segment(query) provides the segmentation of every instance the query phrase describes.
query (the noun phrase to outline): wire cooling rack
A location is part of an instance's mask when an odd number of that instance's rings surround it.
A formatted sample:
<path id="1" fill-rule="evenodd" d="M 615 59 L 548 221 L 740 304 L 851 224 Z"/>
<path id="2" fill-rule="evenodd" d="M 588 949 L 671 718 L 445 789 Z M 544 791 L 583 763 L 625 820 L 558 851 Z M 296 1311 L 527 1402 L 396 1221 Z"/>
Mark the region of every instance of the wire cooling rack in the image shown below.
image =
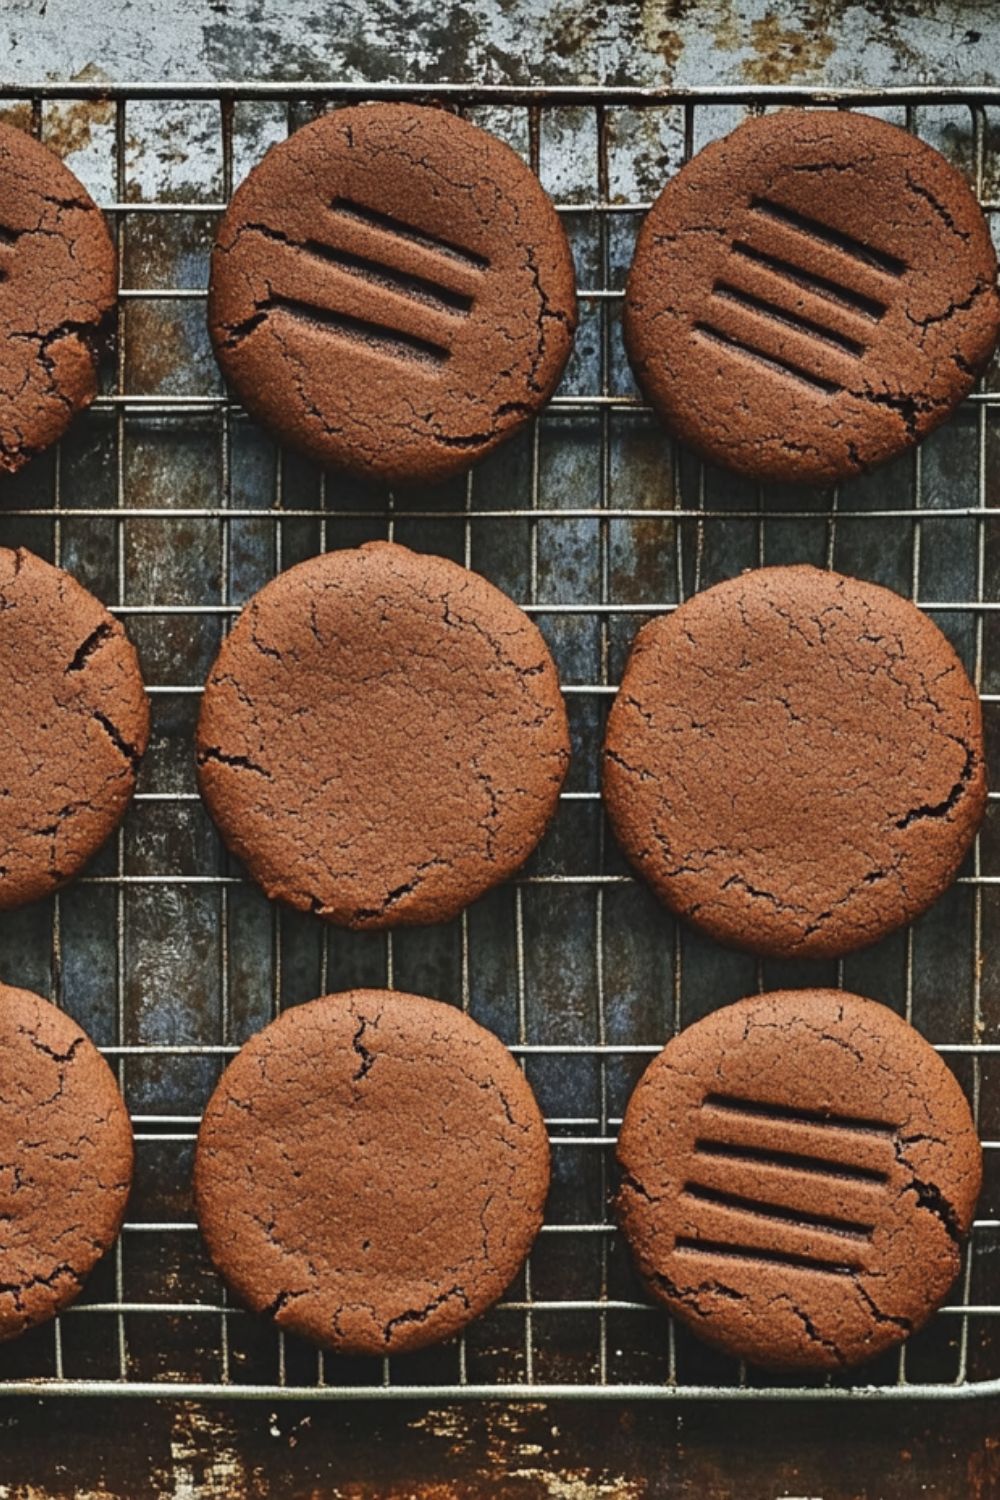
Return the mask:
<path id="1" fill-rule="evenodd" d="M 762 488 L 703 465 L 673 445 L 635 394 L 620 343 L 619 306 L 638 223 L 661 184 L 693 152 L 752 112 L 784 103 L 869 110 L 917 132 L 961 166 L 989 216 L 1000 212 L 1000 89 L 813 93 L 782 88 L 707 92 L 287 84 L 107 87 L 101 85 L 0 86 L 0 117 L 32 131 L 64 156 L 106 210 L 117 237 L 122 275 L 115 339 L 100 398 L 58 448 L 0 487 L 0 545 L 25 545 L 67 567 L 122 616 L 140 651 L 154 706 L 154 737 L 126 826 L 79 881 L 51 901 L 0 918 L 0 975 L 50 995 L 81 1021 L 117 1068 L 138 1137 L 136 1183 L 123 1236 L 71 1311 L 0 1351 L 0 1393 L 335 1398 L 937 1398 L 1000 1392 L 1000 1183 L 1000 963 L 996 802 L 959 882 L 915 927 L 841 963 L 765 962 L 723 950 L 672 919 L 631 875 L 604 829 L 597 786 L 601 726 L 633 634 L 644 618 L 749 565 L 808 560 L 882 582 L 916 600 L 948 633 L 982 692 L 989 733 L 1000 702 L 1000 539 L 991 502 L 998 466 L 996 372 L 917 453 L 837 489 Z M 447 926 L 384 935 L 347 933 L 269 905 L 223 851 L 195 791 L 191 747 L 200 686 L 232 615 L 270 576 L 308 555 L 384 535 L 482 570 L 536 617 L 559 663 L 572 721 L 575 757 L 556 823 L 526 871 Z M 707 1349 L 646 1303 L 609 1214 L 614 1140 L 631 1087 L 669 1035 L 711 1009 L 762 987 L 841 984 L 896 1007 L 938 1045 L 967 1087 L 986 1146 L 986 1183 L 963 1271 L 948 1305 L 901 1350 L 841 1379 L 778 1382 Z M 277 449 L 225 395 L 203 328 L 210 240 L 233 187 L 270 144 L 318 112 L 349 101 L 390 97 L 444 104 L 503 136 L 533 165 L 556 202 L 574 247 L 581 293 L 581 332 L 561 391 L 534 426 L 455 484 L 398 493 L 361 486 Z M 357 984 L 392 984 L 460 1004 L 513 1047 L 540 1099 L 553 1141 L 553 1184 L 545 1225 L 525 1271 L 498 1306 L 450 1345 L 390 1360 L 347 1360 L 303 1345 L 229 1303 L 200 1246 L 188 1187 L 197 1122 L 226 1058 L 282 1007 Z"/>

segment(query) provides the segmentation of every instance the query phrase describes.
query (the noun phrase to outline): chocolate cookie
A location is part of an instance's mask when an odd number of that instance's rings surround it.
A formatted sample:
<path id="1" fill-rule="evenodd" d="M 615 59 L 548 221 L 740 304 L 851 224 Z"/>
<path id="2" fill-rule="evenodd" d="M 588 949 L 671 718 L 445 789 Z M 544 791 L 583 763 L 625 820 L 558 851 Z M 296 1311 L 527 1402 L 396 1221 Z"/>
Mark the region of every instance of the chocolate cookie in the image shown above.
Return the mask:
<path id="1" fill-rule="evenodd" d="M 523 1073 L 499 1040 L 459 1010 L 432 1000 L 385 990 L 362 990 L 327 996 L 288 1011 L 248 1042 L 226 1070 L 204 1114 L 194 1163 L 198 1219 L 213 1262 L 242 1299 L 286 1329 L 347 1353 L 388 1354 L 416 1348 L 452 1335 L 496 1301 L 521 1266 L 540 1227 L 549 1179 L 549 1148 L 544 1123 Z"/>
<path id="2" fill-rule="evenodd" d="M 518 868 L 535 847 L 556 807 L 569 756 L 568 729 L 556 671 L 541 634 L 517 606 L 480 576 L 442 558 L 421 555 L 385 542 L 324 555 L 285 571 L 251 600 L 223 645 L 206 686 L 197 735 L 198 776 L 202 794 L 226 841 L 270 897 L 357 929 L 446 920 Z"/>
<path id="3" fill-rule="evenodd" d="M 628 283 L 624 319 L 626 344 L 637 380 L 652 405 L 679 437 L 713 460 L 760 479 L 830 481 L 845 478 L 901 453 L 942 422 L 972 387 L 994 348 L 1000 324 L 995 255 L 985 218 L 962 176 L 935 150 L 894 126 L 860 113 L 787 111 L 748 120 L 728 137 L 705 148 L 662 190 L 641 230 Z"/>
<path id="4" fill-rule="evenodd" d="M 148 740 L 149 711 L 136 654 L 124 631 L 98 600 L 67 573 L 24 550 L 0 550 L 0 667 L 4 698 L 0 722 L 0 909 L 14 907 L 48 894 L 72 878 L 118 826 L 134 790 L 138 763 Z"/>
<path id="5" fill-rule="evenodd" d="M 931 1046 L 899 1016 L 874 1002 L 833 990 L 762 994 L 717 1011 L 673 1039 L 647 1069 L 628 1104 L 617 1148 L 623 1179 L 616 1203 L 620 1222 L 651 1293 L 700 1336 L 734 1355 L 774 1368 L 837 1369 L 877 1355 L 921 1326 L 942 1301 L 959 1271 L 962 1239 L 970 1229 L 981 1180 L 982 1156 L 968 1104 L 956 1080 Z"/>
<path id="6" fill-rule="evenodd" d="M 909 602 L 882 587 L 805 566 L 760 569 L 713 587 L 645 626 L 637 636 L 609 719 L 604 752 L 604 796 L 611 823 L 625 853 L 665 903 L 721 941 L 764 954 L 831 957 L 868 944 L 921 914 L 952 882 L 981 822 L 986 802 L 981 710 L 977 695 L 952 647 L 933 623 Z"/>
<path id="7" fill-rule="evenodd" d="M 74 414 L 93 400 L 97 382 L 97 334 L 102 320 L 114 304 L 116 292 L 116 256 L 103 217 L 79 181 L 52 152 L 22 132 L 0 124 L 0 471 L 13 472 L 62 435 Z"/>
<path id="8" fill-rule="evenodd" d="M 337 110 L 316 120 L 270 151 L 237 191 L 221 225 L 212 263 L 208 320 L 218 359 L 227 380 L 254 417 L 320 461 L 385 481 L 433 481 L 463 470 L 521 427 L 551 397 L 567 361 L 576 321 L 573 261 L 556 212 L 534 175 L 508 146 L 454 115 L 409 104 L 377 104 Z"/>
<path id="9" fill-rule="evenodd" d="M 0 1258 L 0 1340 L 7 1340 L 50 1318 L 76 1298 L 90 1270 L 115 1241 L 121 1226 L 132 1178 L 133 1150 L 129 1117 L 110 1068 L 82 1030 L 66 1014 L 34 994 L 0 984 Z"/>

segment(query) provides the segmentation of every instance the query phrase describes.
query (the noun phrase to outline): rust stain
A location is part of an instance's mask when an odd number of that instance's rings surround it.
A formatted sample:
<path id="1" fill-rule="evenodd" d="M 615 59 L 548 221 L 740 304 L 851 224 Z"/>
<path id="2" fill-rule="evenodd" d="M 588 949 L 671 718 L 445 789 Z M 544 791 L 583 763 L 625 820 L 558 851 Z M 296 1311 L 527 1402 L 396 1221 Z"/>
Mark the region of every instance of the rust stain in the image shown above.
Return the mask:
<path id="1" fill-rule="evenodd" d="M 810 31 L 787 28 L 774 12 L 768 11 L 763 17 L 752 22 L 750 28 L 750 43 L 756 55 L 742 62 L 741 70 L 749 81 L 761 84 L 778 84 L 821 75 L 824 63 L 835 49 L 833 37 L 817 28 Z"/>
<path id="2" fill-rule="evenodd" d="M 374 1485 L 367 1483 L 341 1485 L 328 1494 L 338 1500 L 467 1500 L 471 1500 L 476 1491 L 450 1483 L 401 1481 L 398 1485 L 392 1482 L 387 1488 L 383 1484 Z M 310 1500 L 320 1500 L 321 1492 L 317 1491 L 314 1497 L 310 1495 Z M 494 1495 L 501 1496 L 504 1490 L 491 1490 Z"/>
<path id="3" fill-rule="evenodd" d="M 583 1470 L 568 1471 L 560 1475 L 537 1468 L 511 1470 L 511 1479 L 529 1481 L 537 1484 L 536 1494 L 545 1500 L 641 1500 L 648 1492 L 645 1480 L 630 1479 L 620 1474 L 595 1478 Z"/>
<path id="4" fill-rule="evenodd" d="M 114 120 L 114 104 L 108 100 L 87 99 L 76 101 L 54 101 L 47 106 L 44 117 L 44 143 L 62 158 L 84 149 L 90 144 L 95 127 L 108 125 Z M 0 121 L 18 129 L 30 131 L 32 120 L 32 108 L 29 100 L 21 100 L 0 108 Z M 83 82 L 106 81 L 106 75 L 93 64 L 89 64 L 70 80 Z"/>
<path id="5" fill-rule="evenodd" d="M 17 101 L 0 109 L 0 122 L 13 128 L 30 132 L 32 116 L 30 101 Z"/>
<path id="6" fill-rule="evenodd" d="M 967 1464 L 967 1492 L 968 1500 L 992 1500 L 1000 1491 L 1000 1439 L 989 1435 L 984 1437 L 981 1450 L 970 1452 Z"/>
<path id="7" fill-rule="evenodd" d="M 114 120 L 114 104 L 105 100 L 84 100 L 74 103 L 59 102 L 50 111 L 47 117 L 44 136 L 45 144 L 62 158 L 84 149 L 90 143 L 95 127 L 107 125 Z"/>
<path id="8" fill-rule="evenodd" d="M 662 59 L 666 69 L 665 81 L 669 81 L 684 50 L 685 40 L 680 32 L 664 24 L 666 18 L 662 0 L 644 0 L 641 10 L 641 21 L 642 39 L 645 49 Z"/>
<path id="9" fill-rule="evenodd" d="M 159 1500 L 206 1500 L 211 1497 L 252 1495 L 252 1476 L 243 1458 L 229 1439 L 221 1422 L 213 1418 L 210 1412 L 191 1406 L 183 1406 L 174 1411 L 170 1443 L 170 1472 L 154 1474 L 160 1487 L 153 1492 Z"/>
<path id="10" fill-rule="evenodd" d="M 446 1451 L 453 1456 L 469 1448 L 473 1441 L 467 1412 L 459 1405 L 431 1408 L 407 1424 L 411 1430 L 426 1432 L 431 1438 L 446 1443 Z"/>

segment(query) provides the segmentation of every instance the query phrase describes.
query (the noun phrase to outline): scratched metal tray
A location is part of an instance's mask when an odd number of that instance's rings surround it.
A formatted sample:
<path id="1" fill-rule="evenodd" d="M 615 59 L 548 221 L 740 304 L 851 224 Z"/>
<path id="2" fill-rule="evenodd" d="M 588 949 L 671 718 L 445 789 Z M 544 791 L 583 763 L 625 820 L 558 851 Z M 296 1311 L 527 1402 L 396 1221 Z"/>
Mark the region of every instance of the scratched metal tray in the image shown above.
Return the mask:
<path id="1" fill-rule="evenodd" d="M 957 1397 L 1000 1392 L 1000 1117 L 1000 854 L 996 805 L 957 885 L 915 927 L 841 963 L 762 962 L 718 947 L 671 918 L 629 873 L 605 830 L 597 788 L 601 726 L 633 633 L 646 617 L 749 565 L 808 560 L 879 581 L 917 600 L 947 632 L 982 691 L 989 731 L 1000 703 L 1000 512 L 991 508 L 1000 464 L 997 372 L 917 454 L 834 490 L 761 488 L 703 465 L 671 443 L 637 397 L 620 344 L 619 303 L 637 228 L 651 196 L 691 153 L 753 111 L 784 103 L 866 108 L 917 132 L 961 166 L 990 215 L 1000 214 L 1000 89 L 817 93 L 786 89 L 703 92 L 276 84 L 107 87 L 0 85 L 0 116 L 39 134 L 76 170 L 108 213 L 119 242 L 122 293 L 101 397 L 58 449 L 0 485 L 0 545 L 25 545 L 65 565 L 121 615 L 139 648 L 154 704 L 154 738 L 124 830 L 74 885 L 53 900 L 0 918 L 0 976 L 52 996 L 84 1024 L 118 1069 L 137 1133 L 137 1179 L 122 1239 L 71 1311 L 0 1351 L 0 1392 L 322 1398 L 603 1396 L 628 1399 Z M 274 572 L 316 552 L 385 536 L 471 564 L 535 616 L 558 660 L 573 723 L 574 761 L 555 825 L 528 868 L 450 925 L 389 935 L 350 934 L 270 906 L 223 851 L 195 791 L 191 745 L 201 683 L 232 615 Z M 962 1275 L 947 1306 L 901 1351 L 840 1379 L 778 1382 L 706 1349 L 645 1301 L 609 1214 L 614 1139 L 627 1097 L 647 1060 L 677 1028 L 755 988 L 840 983 L 896 1007 L 940 1047 L 970 1093 L 987 1149 L 986 1185 Z M 576 252 L 582 323 L 562 390 L 536 425 L 457 483 L 403 493 L 365 487 L 281 451 L 225 396 L 204 329 L 204 298 L 212 234 L 232 189 L 269 144 L 317 112 L 353 99 L 412 98 L 461 110 L 523 152 L 557 203 Z M 545 1224 L 528 1266 L 499 1306 L 448 1346 L 379 1362 L 323 1355 L 231 1305 L 199 1246 L 189 1187 L 196 1124 L 227 1056 L 284 1006 L 355 984 L 392 984 L 464 1005 L 520 1056 L 550 1124 L 555 1171 Z"/>

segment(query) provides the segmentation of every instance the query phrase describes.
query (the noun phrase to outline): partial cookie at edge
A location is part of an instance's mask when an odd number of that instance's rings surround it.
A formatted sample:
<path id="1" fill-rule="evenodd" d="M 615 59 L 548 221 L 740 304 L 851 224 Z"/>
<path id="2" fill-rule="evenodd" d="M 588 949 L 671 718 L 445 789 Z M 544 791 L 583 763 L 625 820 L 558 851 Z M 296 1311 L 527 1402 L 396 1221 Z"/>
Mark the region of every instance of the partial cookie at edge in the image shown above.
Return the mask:
<path id="1" fill-rule="evenodd" d="M 0 984 L 0 1221 L 4 1225 L 0 1252 L 0 1340 L 10 1339 L 53 1317 L 76 1298 L 95 1263 L 113 1244 L 121 1228 L 132 1178 L 133 1148 L 128 1114 L 110 1069 L 84 1032 L 69 1016 L 30 992 Z"/>
<path id="2" fill-rule="evenodd" d="M 102 322 L 114 305 L 117 285 L 115 252 L 103 216 L 80 182 L 49 149 L 22 132 L 0 124 L 0 333 L 0 470 L 13 473 L 63 434 L 74 414 L 91 403 L 97 391 L 98 338 Z"/>
<path id="3" fill-rule="evenodd" d="M 138 766 L 149 736 L 149 709 L 136 654 L 120 623 L 75 578 L 23 549 L 16 552 L 0 549 L 0 664 L 4 679 L 4 710 L 0 718 L 0 910 L 46 896 L 74 877 L 117 827 L 133 795 Z"/>

